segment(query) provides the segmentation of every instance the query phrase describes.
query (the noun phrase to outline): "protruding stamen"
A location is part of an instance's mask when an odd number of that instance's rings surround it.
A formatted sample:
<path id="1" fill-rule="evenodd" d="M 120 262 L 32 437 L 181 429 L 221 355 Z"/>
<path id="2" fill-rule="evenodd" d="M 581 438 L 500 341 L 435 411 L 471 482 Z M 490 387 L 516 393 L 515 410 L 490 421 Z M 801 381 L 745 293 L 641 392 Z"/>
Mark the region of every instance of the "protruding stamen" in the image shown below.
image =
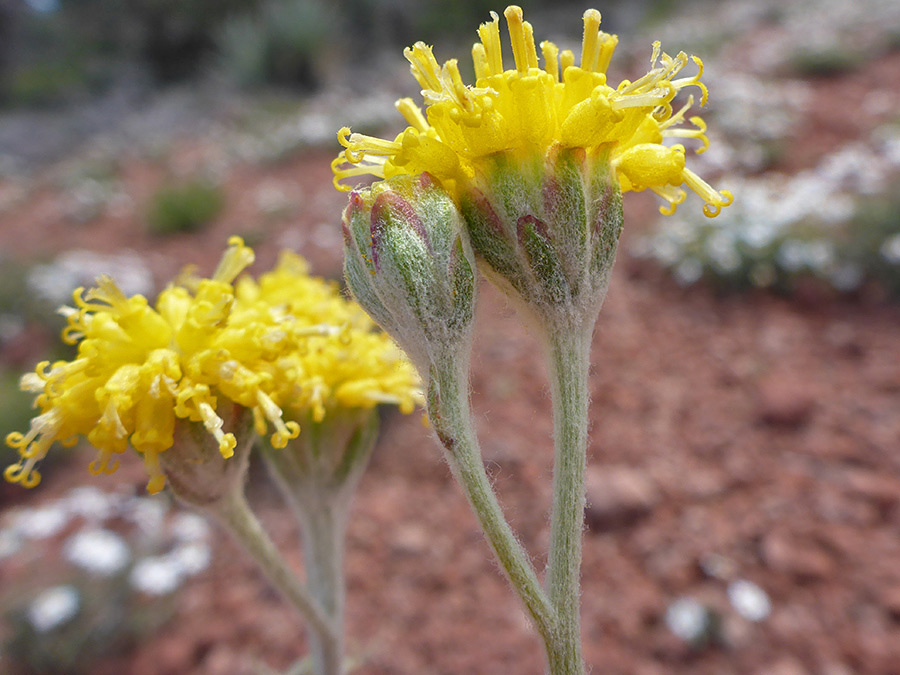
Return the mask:
<path id="1" fill-rule="evenodd" d="M 499 30 L 499 17 L 495 12 L 491 12 L 492 21 L 481 24 L 478 30 L 478 32 L 485 50 L 487 63 L 491 74 L 496 75 L 503 72 L 502 51 Z"/>
<path id="2" fill-rule="evenodd" d="M 23 463 L 21 462 L 8 466 L 4 472 L 4 479 L 11 483 L 18 483 L 24 487 L 29 489 L 37 486 L 41 480 L 41 473 L 33 467 L 37 461 L 32 457 Z"/>
<path id="3" fill-rule="evenodd" d="M 37 435 L 38 431 L 32 422 L 31 428 L 27 434 L 23 434 L 20 432 L 10 432 L 5 439 L 5 443 L 10 447 L 14 449 L 23 449 L 27 447 Z"/>
<path id="4" fill-rule="evenodd" d="M 660 121 L 659 126 L 661 131 L 680 123 L 684 122 L 685 113 L 691 108 L 694 102 L 693 95 L 689 96 L 687 102 L 679 110 L 664 121 Z"/>
<path id="5" fill-rule="evenodd" d="M 537 52 L 536 49 L 532 25 L 528 21 L 524 21 L 523 26 L 525 33 L 526 56 L 528 61 L 528 68 L 538 68 Z"/>
<path id="6" fill-rule="evenodd" d="M 346 149 L 343 154 L 347 161 L 353 164 L 357 164 L 372 155 L 379 156 L 390 156 L 397 153 L 401 150 L 401 145 L 396 142 L 356 133 L 350 133 L 350 128 L 344 127 L 338 133 L 338 141 Z"/>
<path id="7" fill-rule="evenodd" d="M 704 66 L 702 61 L 699 57 L 693 56 L 691 58 L 698 68 L 697 74 L 689 78 L 681 78 L 671 83 L 679 90 L 684 87 L 689 86 L 697 86 L 701 91 L 701 96 L 700 105 L 705 106 L 708 100 L 708 88 L 700 81 L 704 70 Z"/>
<path id="8" fill-rule="evenodd" d="M 433 54 L 432 48 L 422 42 L 416 42 L 413 47 L 404 49 L 404 55 L 411 64 L 411 72 L 420 85 L 424 90 L 441 91 L 440 73 L 441 69 Z"/>
<path id="9" fill-rule="evenodd" d="M 596 65 L 595 66 L 596 71 L 605 74 L 609 67 L 610 62 L 618 42 L 618 37 L 615 35 L 604 33 L 600 31 L 601 43 Z"/>
<path id="10" fill-rule="evenodd" d="M 638 91 L 634 93 L 616 92 L 610 95 L 610 102 L 613 109 L 618 110 L 634 107 L 643 107 L 654 108 L 662 105 L 670 111 L 671 107 L 670 102 L 678 92 L 668 81 L 661 81 L 656 88 L 645 91 Z"/>
<path id="11" fill-rule="evenodd" d="M 229 284 L 247 267 L 251 265 L 255 259 L 255 255 L 252 249 L 246 246 L 241 238 L 237 236 L 232 236 L 228 241 L 229 247 L 224 254 L 212 278 L 213 280 L 224 283 Z"/>
<path id="12" fill-rule="evenodd" d="M 72 345 L 76 344 L 85 337 L 84 326 L 76 319 L 62 330 L 61 336 L 62 340 L 65 344 Z"/>
<path id="13" fill-rule="evenodd" d="M 158 453 L 154 451 L 145 451 L 143 454 L 145 468 L 150 478 L 147 485 L 147 492 L 150 494 L 156 494 L 162 491 L 165 487 L 166 479 L 160 465 Z"/>
<path id="14" fill-rule="evenodd" d="M 96 279 L 97 286 L 87 291 L 84 298 L 89 302 L 95 300 L 103 303 L 113 309 L 120 308 L 128 304 L 128 299 L 125 295 L 118 287 L 113 279 L 107 275 L 102 275 Z"/>
<path id="15" fill-rule="evenodd" d="M 383 179 L 385 178 L 384 171 L 384 166 L 385 162 L 384 158 L 370 157 L 365 157 L 357 164 L 346 165 L 346 158 L 342 155 L 340 155 L 331 162 L 331 167 L 334 174 L 333 180 L 333 184 L 336 189 L 343 192 L 348 192 L 352 190 L 353 186 L 343 184 L 340 182 L 346 178 L 352 178 L 358 176 L 371 175 Z"/>
<path id="16" fill-rule="evenodd" d="M 661 51 L 661 42 L 657 40 L 653 42 L 652 46 L 652 50 L 650 62 L 651 70 L 656 67 L 656 63 L 659 58 Z"/>
<path id="17" fill-rule="evenodd" d="M 118 460 L 112 460 L 113 451 L 106 449 L 101 449 L 98 456 L 89 464 L 88 469 L 92 475 L 111 474 L 115 472 L 119 466 Z"/>
<path id="18" fill-rule="evenodd" d="M 695 125 L 698 129 L 690 129 L 680 128 L 661 131 L 663 137 L 688 138 L 692 138 L 700 140 L 704 145 L 696 150 L 696 154 L 701 154 L 709 148 L 710 143 L 708 138 L 705 134 L 707 126 L 704 120 L 698 116 L 694 116 L 690 118 L 690 122 Z M 663 129 L 662 124 L 659 128 Z"/>
<path id="19" fill-rule="evenodd" d="M 411 98 L 402 98 L 396 102 L 395 106 L 410 126 L 421 132 L 426 132 L 430 127 L 421 110 L 414 102 Z"/>
<path id="20" fill-rule="evenodd" d="M 559 69 L 559 48 L 552 42 L 548 41 L 544 41 L 540 44 L 544 61 L 544 70 L 553 77 L 554 82 L 560 82 Z"/>
<path id="21" fill-rule="evenodd" d="M 227 459 L 233 456 L 236 445 L 236 439 L 234 435 L 230 433 L 223 433 L 222 428 L 224 424 L 224 420 L 218 416 L 210 404 L 206 402 L 203 402 L 198 405 L 198 411 L 202 418 L 205 428 L 215 439 L 218 444 L 218 448 L 223 457 Z"/>
<path id="22" fill-rule="evenodd" d="M 7 435 L 5 441 L 8 446 L 18 450 L 21 455 L 27 457 L 33 456 L 34 452 L 33 447 L 39 445 L 48 447 L 59 431 L 63 423 L 57 408 L 51 410 L 36 417 L 31 420 L 29 431 L 24 435 L 19 432 L 12 432 Z"/>
<path id="23" fill-rule="evenodd" d="M 659 210 L 662 215 L 668 216 L 672 215 L 676 212 L 677 206 L 684 202 L 686 198 L 686 193 L 682 188 L 669 185 L 651 186 L 650 189 L 665 200 L 669 206 L 660 206 Z"/>
<path id="24" fill-rule="evenodd" d="M 568 50 L 563 50 L 560 54 L 560 66 L 562 75 L 564 76 L 567 68 L 574 66 L 574 55 L 572 51 L 567 49 Z"/>
<path id="25" fill-rule="evenodd" d="M 442 71 L 442 82 L 445 90 L 462 109 L 468 112 L 474 112 L 474 104 L 472 95 L 462 80 L 457 59 L 451 59 L 446 62 Z"/>
<path id="26" fill-rule="evenodd" d="M 297 437 L 300 432 L 300 427 L 295 421 L 284 422 L 281 408 L 269 397 L 263 391 L 257 391 L 257 401 L 262 412 L 265 417 L 277 430 L 271 435 L 271 442 L 274 448 L 284 448 L 289 440 Z"/>
<path id="27" fill-rule="evenodd" d="M 687 57 L 682 51 L 677 57 L 673 58 L 664 53 L 660 56 L 661 46 L 658 41 L 653 43 L 653 54 L 651 58 L 652 69 L 646 74 L 633 83 L 626 80 L 620 84 L 617 91 L 621 95 L 628 95 L 642 93 L 663 86 L 671 87 L 677 92 L 679 87 L 675 87 L 669 80 L 682 69 L 687 62 Z M 656 66 L 657 60 L 661 60 L 661 67 Z"/>
<path id="28" fill-rule="evenodd" d="M 588 71 L 593 71 L 595 70 L 600 47 L 599 40 L 599 28 L 601 21 L 601 16 L 600 12 L 594 9 L 589 9 L 585 11 L 583 18 L 584 22 L 584 30 L 581 60 L 581 68 Z"/>
<path id="29" fill-rule="evenodd" d="M 515 5 L 510 5 L 504 12 L 507 21 L 516 69 L 521 73 L 527 72 L 529 66 L 528 61 L 525 30 L 523 24 L 523 14 L 521 8 Z"/>
<path id="30" fill-rule="evenodd" d="M 478 42 L 473 44 L 472 51 L 472 55 L 475 73 L 476 81 L 490 76 L 491 72 L 484 46 L 482 43 Z"/>
<path id="31" fill-rule="evenodd" d="M 719 192 L 714 189 L 694 172 L 687 168 L 683 168 L 682 173 L 685 184 L 702 198 L 706 203 L 703 209 L 704 215 L 711 218 L 717 216 L 723 207 L 729 206 L 733 201 L 733 197 L 732 193 L 726 190 Z"/>

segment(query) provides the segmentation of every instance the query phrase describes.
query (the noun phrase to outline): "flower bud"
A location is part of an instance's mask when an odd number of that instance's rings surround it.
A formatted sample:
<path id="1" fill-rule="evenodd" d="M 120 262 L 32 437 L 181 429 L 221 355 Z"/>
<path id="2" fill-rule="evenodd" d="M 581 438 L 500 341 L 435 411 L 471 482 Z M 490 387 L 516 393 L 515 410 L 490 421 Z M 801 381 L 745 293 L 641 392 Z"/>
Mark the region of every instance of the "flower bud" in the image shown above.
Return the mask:
<path id="1" fill-rule="evenodd" d="M 253 416 L 250 410 L 235 404 L 220 407 L 225 423 L 232 429 L 237 441 L 233 456 L 227 458 L 223 456 L 215 439 L 207 431 L 201 423 L 179 420 L 175 427 L 175 440 L 172 447 L 159 455 L 162 472 L 176 497 L 185 503 L 200 508 L 212 506 L 219 501 L 241 492 L 248 468 L 249 457 L 255 436 L 252 425 Z"/>
<path id="2" fill-rule="evenodd" d="M 474 180 L 460 187 L 460 205 L 474 250 L 486 274 L 504 291 L 544 318 L 588 320 L 591 326 L 605 296 L 623 222 L 621 193 L 618 181 L 605 154 L 587 153 L 582 149 L 556 147 L 544 157 L 536 155 L 529 160 L 503 153 L 496 154 Z"/>
<path id="3" fill-rule="evenodd" d="M 353 191 L 343 217 L 345 248 L 345 278 L 354 298 L 402 347 L 421 371 L 427 372 L 427 365 L 435 354 L 469 343 L 473 318 L 475 287 L 474 258 L 463 232 L 462 219 L 452 198 L 429 173 L 416 176 L 403 175 L 377 183 L 370 188 Z"/>

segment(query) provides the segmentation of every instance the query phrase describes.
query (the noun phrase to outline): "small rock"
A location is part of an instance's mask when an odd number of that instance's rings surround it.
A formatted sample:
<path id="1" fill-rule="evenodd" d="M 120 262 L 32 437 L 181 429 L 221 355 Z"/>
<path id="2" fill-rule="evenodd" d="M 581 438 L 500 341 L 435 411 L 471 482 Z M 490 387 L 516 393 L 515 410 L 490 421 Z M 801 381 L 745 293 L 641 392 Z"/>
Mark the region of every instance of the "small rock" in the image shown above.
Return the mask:
<path id="1" fill-rule="evenodd" d="M 732 559 L 724 555 L 713 553 L 702 555 L 698 561 L 698 563 L 701 569 L 707 576 L 727 581 L 735 575 L 737 571 L 737 563 Z"/>
<path id="2" fill-rule="evenodd" d="M 728 584 L 727 595 L 732 606 L 738 614 L 749 621 L 758 622 L 767 618 L 771 612 L 771 602 L 766 592 L 754 583 L 743 579 L 739 579 Z"/>
<path id="3" fill-rule="evenodd" d="M 809 672 L 801 662 L 792 657 L 785 657 L 763 668 L 759 673 L 767 675 L 808 675 Z"/>
<path id="4" fill-rule="evenodd" d="M 853 675 L 853 670 L 845 664 L 840 662 L 828 662 L 821 667 L 821 675 Z"/>
<path id="5" fill-rule="evenodd" d="M 204 673 L 211 675 L 234 675 L 242 669 L 239 665 L 240 661 L 232 646 L 220 644 L 213 647 L 204 660 L 202 665 Z"/>
<path id="6" fill-rule="evenodd" d="M 859 338 L 859 329 L 852 324 L 842 322 L 833 324 L 826 329 L 823 336 L 827 342 L 839 352 L 841 356 L 849 358 L 858 359 L 864 355 L 865 350 Z"/>
<path id="7" fill-rule="evenodd" d="M 715 617 L 707 607 L 691 597 L 680 597 L 671 603 L 665 612 L 665 622 L 670 631 L 680 639 L 690 644 L 699 644 L 708 639 L 715 624 Z"/>
<path id="8" fill-rule="evenodd" d="M 800 538 L 776 532 L 769 535 L 764 539 L 762 546 L 762 555 L 767 565 L 774 570 L 789 574 L 799 579 L 819 579 L 828 578 L 835 568 L 835 561 L 823 549 L 811 542 L 805 541 Z"/>
<path id="9" fill-rule="evenodd" d="M 660 491 L 655 482 L 642 470 L 626 466 L 595 466 L 587 468 L 586 479 L 586 521 L 591 530 L 602 531 L 629 524 L 648 514 L 660 502 Z"/>
<path id="10" fill-rule="evenodd" d="M 729 478 L 722 470 L 701 467 L 690 471 L 680 477 L 680 489 L 689 497 L 702 500 L 714 498 L 723 494 L 728 490 Z"/>
<path id="11" fill-rule="evenodd" d="M 886 589 L 879 594 L 879 603 L 883 607 L 896 619 L 900 619 L 900 585 L 896 585 Z"/>
<path id="12" fill-rule="evenodd" d="M 418 524 L 413 523 L 411 524 L 405 524 L 398 528 L 391 542 L 392 549 L 398 554 L 415 556 L 420 555 L 426 551 L 431 542 L 431 538 L 425 528 Z"/>
<path id="13" fill-rule="evenodd" d="M 865 470 L 849 470 L 844 473 L 844 483 L 849 490 L 879 505 L 889 507 L 900 501 L 900 481 L 892 475 L 887 475 Z"/>
<path id="14" fill-rule="evenodd" d="M 189 672 L 194 663 L 194 643 L 179 636 L 167 636 L 159 641 L 154 650 L 156 656 L 155 660 L 160 672 Z"/>
<path id="15" fill-rule="evenodd" d="M 757 416 L 760 421 L 775 426 L 781 426 L 793 428 L 800 427 L 809 421 L 814 410 L 814 399 L 808 387 L 804 386 L 800 377 L 785 373 L 776 373 L 762 379 L 758 384 L 758 405 Z"/>

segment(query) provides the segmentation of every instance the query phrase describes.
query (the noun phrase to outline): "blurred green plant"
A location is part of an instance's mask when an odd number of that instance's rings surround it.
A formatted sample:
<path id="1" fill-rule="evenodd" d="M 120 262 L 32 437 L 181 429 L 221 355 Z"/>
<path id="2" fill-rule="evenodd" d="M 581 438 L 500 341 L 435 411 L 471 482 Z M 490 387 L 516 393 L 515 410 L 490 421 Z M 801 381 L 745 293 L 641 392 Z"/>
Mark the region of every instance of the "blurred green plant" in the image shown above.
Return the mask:
<path id="1" fill-rule="evenodd" d="M 831 77 L 853 71 L 866 62 L 867 56 L 862 50 L 853 50 L 845 46 L 830 45 L 820 48 L 808 48 L 800 49 L 793 54 L 790 59 L 790 66 L 800 77 Z"/>
<path id="2" fill-rule="evenodd" d="M 29 3 L 0 3 L 0 98 L 14 105 L 30 105 L 56 103 L 84 91 L 97 91 L 112 83 L 123 64 L 140 64 L 158 81 L 166 82 L 197 74 L 215 50 L 217 34 L 223 22 L 234 13 L 250 11 L 260 4 L 259 0 L 139 0 L 132 2 L 113 0 L 80 0 L 76 2 L 49 3 L 40 9 Z"/>
<path id="3" fill-rule="evenodd" d="M 4 256 L 0 256 L 0 315 L 24 317 L 32 314 L 36 317 L 48 309 L 47 307 L 41 307 L 33 308 L 29 298 L 29 292 L 27 282 L 27 272 L 28 266 L 21 261 Z"/>
<path id="4" fill-rule="evenodd" d="M 55 103 L 84 91 L 99 91 L 120 79 L 134 83 L 134 71 L 122 67 L 138 65 L 162 83 L 199 75 L 213 61 L 230 78 L 242 86 L 276 85 L 315 88 L 325 78 L 324 65 L 333 59 L 322 57 L 322 49 L 348 54 L 350 59 L 367 60 L 382 48 L 394 49 L 420 39 L 428 41 L 453 36 L 470 41 L 471 26 L 489 19 L 489 12 L 500 7 L 491 0 L 475 0 L 465 3 L 448 0 L 420 3 L 409 0 L 336 0 L 140 0 L 125 3 L 118 0 L 83 0 L 50 4 L 40 12 L 25 2 L 8 8 L 0 1 L 0 98 L 19 105 Z M 524 7 L 553 6 L 545 0 L 521 2 Z M 354 45 L 367 43 L 365 53 L 354 49 Z"/>
<path id="5" fill-rule="evenodd" d="M 82 63 L 76 60 L 70 61 L 61 60 L 38 63 L 22 67 L 14 72 L 10 79 L 7 96 L 11 103 L 24 106 L 43 106 L 57 102 L 74 92 L 87 89 L 94 81 Z"/>
<path id="6" fill-rule="evenodd" d="M 22 328 L 27 324 L 40 326 L 51 337 L 50 342 L 57 343 L 56 337 L 65 324 L 65 320 L 55 312 L 57 305 L 41 297 L 29 284 L 29 275 L 38 263 L 7 258 L 0 254 L 0 348 Z"/>
<path id="7" fill-rule="evenodd" d="M 87 579 L 79 579 L 74 582 L 45 589 L 39 588 L 22 588 L 23 594 L 50 603 L 76 603 L 75 614 L 60 625 L 45 629 L 36 627 L 28 605 L 24 603 L 5 612 L 11 635 L 4 645 L 4 658 L 19 668 L 25 666 L 27 672 L 45 675 L 79 675 L 91 672 L 97 659 L 124 651 L 157 628 L 172 614 L 171 601 L 148 604 L 137 604 L 124 581 L 100 583 Z"/>
<path id="8" fill-rule="evenodd" d="M 333 39 L 337 23 L 336 13 L 317 0 L 268 0 L 258 11 L 234 16 L 225 21 L 218 35 L 219 63 L 225 74 L 240 85 L 249 87 L 270 84 L 298 86 L 313 90 L 319 85 L 322 75 L 320 68 L 322 63 L 321 52 Z"/>
<path id="9" fill-rule="evenodd" d="M 31 404 L 34 396 L 19 390 L 19 373 L 10 371 L 0 366 L 0 433 L 4 438 L 8 433 L 22 429 L 27 429 L 34 414 Z M 0 456 L 0 462 L 4 465 L 17 460 L 14 451 L 4 446 Z"/>
<path id="10" fill-rule="evenodd" d="M 492 0 L 471 0 L 467 2 L 459 2 L 455 0 L 436 0 L 428 3 L 415 3 L 415 7 L 408 12 L 410 33 L 402 42 L 412 44 L 416 39 L 434 43 L 439 38 L 446 40 L 448 34 L 469 39 L 472 27 L 490 19 L 490 11 L 502 12 L 503 4 Z M 525 0 L 516 3 L 526 11 L 541 3 Z"/>
<path id="11" fill-rule="evenodd" d="M 0 653 L 0 672 L 49 675 L 80 675 L 93 672 L 98 660 L 126 651 L 159 629 L 174 613 L 174 593 L 191 577 L 206 569 L 210 562 L 209 529 L 202 517 L 170 510 L 167 501 L 103 491 L 90 487 L 75 487 L 62 497 L 38 508 L 21 508 L 7 511 L 0 523 L 0 573 L 7 582 L 0 596 L 0 620 L 5 624 Z M 47 561 L 39 566 L 31 563 L 35 560 Z"/>
<path id="12" fill-rule="evenodd" d="M 775 177 L 769 182 L 747 178 L 739 188 L 743 199 L 716 221 L 687 217 L 662 224 L 635 246 L 633 252 L 637 257 L 653 259 L 671 272 L 680 285 L 689 286 L 702 280 L 722 287 L 735 289 L 770 288 L 789 294 L 805 281 L 814 280 L 839 292 L 853 292 L 868 284 L 879 285 L 890 294 L 900 298 L 900 180 L 889 183 L 876 195 L 860 195 L 841 190 L 821 176 L 814 173 L 789 179 Z M 782 184 L 782 193 L 775 186 L 776 181 Z"/>
<path id="13" fill-rule="evenodd" d="M 900 298 L 900 181 L 893 183 L 883 194 L 862 201 L 848 226 L 852 235 L 845 244 L 845 256 L 870 272 L 870 276 L 876 279 L 893 295 Z"/>
<path id="14" fill-rule="evenodd" d="M 225 202 L 225 193 L 221 187 L 199 179 L 194 179 L 181 184 L 168 184 L 160 187 L 150 200 L 147 212 L 147 222 L 150 233 L 157 235 L 166 235 L 199 230 L 215 219 L 223 209 Z"/>
<path id="15" fill-rule="evenodd" d="M 26 2 L 18 6 L 0 2 L 0 101 L 15 105 L 39 106 L 57 103 L 81 91 L 94 89 L 103 82 L 104 62 L 91 58 L 91 52 L 59 11 L 37 12 L 28 10 Z"/>

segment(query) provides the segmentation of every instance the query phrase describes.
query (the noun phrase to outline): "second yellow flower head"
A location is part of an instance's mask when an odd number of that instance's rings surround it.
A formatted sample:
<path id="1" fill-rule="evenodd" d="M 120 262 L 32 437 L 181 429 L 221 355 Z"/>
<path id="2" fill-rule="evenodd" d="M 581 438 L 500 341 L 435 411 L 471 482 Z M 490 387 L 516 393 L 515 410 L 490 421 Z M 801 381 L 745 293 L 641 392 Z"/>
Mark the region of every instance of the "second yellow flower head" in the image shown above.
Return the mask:
<path id="1" fill-rule="evenodd" d="M 10 433 L 5 442 L 20 453 L 20 461 L 5 470 L 6 479 L 31 488 L 41 480 L 37 467 L 54 442 L 73 443 L 83 435 L 100 453 L 91 466 L 92 473 L 113 472 L 117 465 L 114 457 L 131 447 L 142 456 L 150 478 L 147 490 L 158 493 L 166 482 L 159 453 L 177 451 L 176 425 L 183 421 L 201 424 L 216 442 L 223 457 L 230 457 L 240 439 L 224 427 L 235 407 L 252 410 L 258 435 L 268 435 L 274 447 L 283 447 L 301 431 L 292 418 L 308 410 L 315 421 L 337 408 L 372 408 L 381 403 L 394 403 L 408 413 L 421 398 L 415 369 L 387 336 L 374 330 L 374 325 L 356 305 L 342 298 L 336 285 L 310 276 L 303 260 L 286 252 L 277 268 L 259 279 L 234 280 L 254 261 L 254 252 L 235 236 L 211 279 L 186 278 L 162 291 L 154 307 L 142 296 L 126 297 L 110 278 L 100 278 L 97 289 L 73 294 L 76 307 L 63 309 L 69 320 L 62 337 L 78 348 L 74 360 L 40 363 L 34 372 L 22 377 L 22 388 L 36 394 L 35 405 L 42 412 L 32 420 L 28 433 Z"/>

